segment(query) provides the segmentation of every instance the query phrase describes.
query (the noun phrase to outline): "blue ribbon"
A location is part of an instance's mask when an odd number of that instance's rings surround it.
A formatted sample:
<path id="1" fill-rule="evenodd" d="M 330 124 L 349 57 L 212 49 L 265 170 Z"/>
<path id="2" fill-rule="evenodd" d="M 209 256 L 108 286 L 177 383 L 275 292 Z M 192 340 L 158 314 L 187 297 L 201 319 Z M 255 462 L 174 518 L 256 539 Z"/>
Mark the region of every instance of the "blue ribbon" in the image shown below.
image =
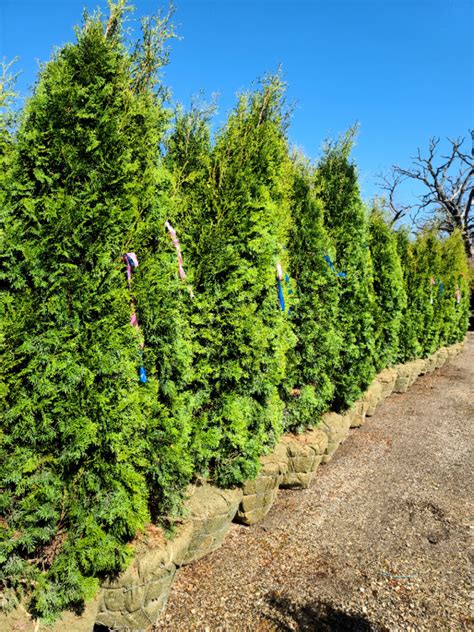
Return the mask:
<path id="1" fill-rule="evenodd" d="M 323 258 L 327 263 L 329 265 L 330 269 L 336 273 L 338 277 L 344 278 L 348 277 L 347 276 L 345 272 L 337 272 L 331 259 L 329 255 L 324 255 Z"/>
<path id="2" fill-rule="evenodd" d="M 282 286 L 280 279 L 277 276 L 278 294 L 279 302 L 281 310 L 281 311 L 285 312 L 285 304 Z"/>
<path id="3" fill-rule="evenodd" d="M 444 293 L 444 285 L 439 278 L 437 280 L 439 288 L 439 291 L 442 296 Z"/>
<path id="4" fill-rule="evenodd" d="M 331 269 L 335 272 L 337 271 L 335 269 L 333 263 L 329 255 L 324 255 L 323 258 L 328 264 Z"/>
<path id="5" fill-rule="evenodd" d="M 147 383 L 147 377 L 146 370 L 143 363 L 143 351 L 142 353 L 141 349 L 139 353 L 140 357 L 140 358 L 139 379 L 141 383 Z"/>

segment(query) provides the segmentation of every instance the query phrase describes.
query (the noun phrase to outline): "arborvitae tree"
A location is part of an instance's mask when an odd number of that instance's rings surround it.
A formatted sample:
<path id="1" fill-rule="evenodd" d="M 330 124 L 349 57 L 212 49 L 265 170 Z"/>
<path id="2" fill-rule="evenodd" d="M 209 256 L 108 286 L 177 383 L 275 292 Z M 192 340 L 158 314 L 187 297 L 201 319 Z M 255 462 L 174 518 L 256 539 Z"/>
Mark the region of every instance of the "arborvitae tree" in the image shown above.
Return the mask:
<path id="1" fill-rule="evenodd" d="M 417 319 L 420 324 L 418 336 L 423 356 L 429 355 L 438 349 L 442 344 L 440 340 L 441 325 L 444 318 L 445 287 L 442 275 L 442 249 L 440 241 L 434 231 L 430 231 L 418 235 L 413 245 L 415 259 L 416 281 L 413 299 L 421 317 Z"/>
<path id="2" fill-rule="evenodd" d="M 182 119 L 170 142 L 177 178 L 183 193 L 185 212 L 183 242 L 189 244 L 189 264 L 193 269 L 194 313 L 196 360 L 196 378 L 203 403 L 196 418 L 193 445 L 198 471 L 209 473 L 221 483 L 234 483 L 253 475 L 256 470 L 258 456 L 277 439 L 282 430 L 283 405 L 279 395 L 279 387 L 285 377 L 286 353 L 293 343 L 293 337 L 285 315 L 279 309 L 275 266 L 283 260 L 289 222 L 288 161 L 283 108 L 283 87 L 279 78 L 275 77 L 264 82 L 260 90 L 241 96 L 209 155 L 209 134 L 204 120 Z M 187 193 L 192 183 L 195 194 Z"/>
<path id="3" fill-rule="evenodd" d="M 199 220 L 198 214 L 200 207 L 208 208 L 212 196 L 211 181 L 211 160 L 212 146 L 210 126 L 212 117 L 215 112 L 215 104 L 205 105 L 194 102 L 188 112 L 180 106 L 176 108 L 172 131 L 167 140 L 165 162 L 172 174 L 173 180 L 174 203 L 181 211 L 178 220 L 182 229 L 181 242 L 189 244 L 188 248 L 194 248 L 194 241 L 190 235 L 196 236 L 199 242 L 200 231 L 196 224 Z M 208 211 L 203 210 L 203 217 L 207 216 Z M 187 210 L 191 206 L 191 213 Z"/>
<path id="4" fill-rule="evenodd" d="M 143 37 L 136 48 L 133 58 L 133 88 L 140 98 L 142 112 L 128 132 L 134 147 L 140 193 L 139 203 L 140 219 L 126 246 L 140 257 L 139 265 L 133 276 L 132 292 L 144 341 L 142 357 L 148 376 L 157 380 L 160 409 L 149 421 L 144 438 L 147 454 L 147 478 L 150 495 L 150 509 L 154 518 L 160 518 L 179 509 L 184 487 L 192 477 L 194 469 L 191 448 L 192 412 L 195 406 L 195 397 L 190 385 L 193 379 L 191 309 L 188 287 L 179 276 L 177 254 L 165 223 L 175 224 L 177 217 L 173 202 L 173 179 L 160 154 L 159 147 L 164 139 L 163 132 L 169 116 L 162 106 L 163 88 L 155 83 L 157 69 L 168 60 L 164 43 L 173 33 L 169 14 L 154 21 L 148 18 L 142 23 Z"/>
<path id="5" fill-rule="evenodd" d="M 369 240 L 370 250 L 373 266 L 374 310 L 373 314 L 374 322 L 375 364 L 376 370 L 380 370 L 394 363 L 398 359 L 399 345 L 399 333 L 401 325 L 402 315 L 407 303 L 400 257 L 397 250 L 397 242 L 396 235 L 379 209 L 375 208 L 370 215 L 369 228 Z"/>
<path id="6" fill-rule="evenodd" d="M 1 63 L 0 66 L 0 254 L 5 248 L 3 241 L 4 237 L 2 226 L 7 222 L 6 218 L 9 211 L 7 200 L 7 191 L 8 173 L 11 165 L 14 143 L 14 135 L 13 130 L 15 123 L 17 117 L 13 111 L 12 107 L 15 96 L 14 86 L 15 78 L 11 73 L 12 64 Z M 2 303 L 0 297 L 0 320 L 2 317 Z M 0 337 L 4 329 L 0 326 Z"/>
<path id="7" fill-rule="evenodd" d="M 80 609 L 84 598 L 94 593 L 99 577 L 121 570 L 132 553 L 127 544 L 148 519 L 177 508 L 181 490 L 194 474 L 205 474 L 226 485 L 239 482 L 255 474 L 259 456 L 274 444 L 284 427 L 282 393 L 292 392 L 286 426 L 294 429 L 310 424 L 332 399 L 341 410 L 358 397 L 374 373 L 373 313 L 378 321 L 378 350 L 388 362 L 394 354 L 398 313 L 403 303 L 391 242 L 383 227 L 373 222 L 372 242 L 379 293 L 375 309 L 366 213 L 360 199 L 355 168 L 349 159 L 352 135 L 328 146 L 311 185 L 308 171 L 291 164 L 288 153 L 282 83 L 277 76 L 264 81 L 260 89 L 241 98 L 212 147 L 208 111 L 178 115 L 164 166 L 159 151 L 168 118 L 153 78 L 166 57 L 164 42 L 172 34 L 167 19 L 144 23 L 143 37 L 132 54 L 123 45 L 120 26 L 127 0 L 117 0 L 105 25 L 99 16 L 87 18 L 75 44 L 65 46 L 43 70 L 13 143 L 7 127 L 0 127 L 0 327 L 0 489 L 0 581 L 5 605 L 27 593 L 32 613 L 52 620 L 64 607 Z M 442 243 L 432 234 L 422 236 L 412 245 L 399 236 L 408 301 L 405 313 L 410 328 L 400 332 L 400 355 L 407 359 L 463 337 L 468 313 L 467 264 L 457 235 Z M 182 243 L 187 277 L 178 268 L 177 251 L 164 222 L 173 224 Z M 140 261 L 127 284 L 125 254 Z M 277 286 L 277 264 L 283 266 L 282 288 Z M 286 380 L 287 356 L 291 357 L 290 377 Z M 291 321 L 300 339 L 294 353 L 295 338 Z"/>
<path id="8" fill-rule="evenodd" d="M 368 239 L 368 226 L 367 213 L 360 196 L 356 168 L 349 158 L 355 131 L 351 130 L 337 142 L 328 142 L 323 156 L 318 165 L 316 172 L 316 189 L 324 207 L 326 228 L 335 245 L 336 251 L 335 269 L 345 274 L 341 286 L 341 293 L 339 305 L 339 324 L 342 340 L 340 363 L 334 368 L 333 379 L 335 386 L 334 406 L 339 410 L 345 408 L 358 398 L 374 376 L 374 348 L 372 268 Z"/>
<path id="9" fill-rule="evenodd" d="M 397 249 L 402 266 L 404 291 L 406 295 L 406 304 L 403 310 L 399 335 L 399 340 L 397 360 L 400 362 L 406 362 L 415 359 L 421 355 L 421 347 L 418 337 L 424 326 L 424 311 L 419 308 L 425 305 L 424 295 L 420 293 L 420 287 L 418 279 L 415 254 L 413 245 L 410 241 L 407 229 L 400 229 L 397 233 Z"/>
<path id="10" fill-rule="evenodd" d="M 14 87 L 14 78 L 10 72 L 11 64 L 1 63 L 0 68 L 0 185 L 0 254 L 5 250 L 5 242 L 4 225 L 6 224 L 9 213 L 9 208 L 7 202 L 7 184 L 9 180 L 9 172 L 14 144 L 13 126 L 15 119 L 11 106 L 15 96 Z M 4 311 L 8 302 L 6 288 L 0 288 L 0 345 L 2 344 L 4 333 Z M 3 372 L 0 368 L 0 394 L 3 389 L 2 385 L 3 381 Z"/>
<path id="11" fill-rule="evenodd" d="M 441 346 L 454 343 L 463 339 L 467 328 L 469 316 L 469 269 L 462 236 L 456 232 L 443 241 L 433 232 L 419 234 L 414 242 L 410 242 L 407 231 L 400 230 L 398 234 L 398 248 L 403 267 L 404 280 L 407 296 L 407 306 L 403 314 L 400 336 L 400 349 L 399 360 L 403 362 L 419 356 L 427 356 Z"/>
<path id="12" fill-rule="evenodd" d="M 336 260 L 335 250 L 324 225 L 323 206 L 314 189 L 314 170 L 297 158 L 293 164 L 292 219 L 288 249 L 290 256 L 290 271 L 295 299 L 291 308 L 291 322 L 297 338 L 296 346 L 289 356 L 288 385 L 285 426 L 290 429 L 300 429 L 316 424 L 334 396 L 333 367 L 338 365 L 341 342 L 341 333 L 337 326 L 340 291 L 342 280 L 335 269 L 328 265 L 328 256 L 330 261 Z"/>
<path id="13" fill-rule="evenodd" d="M 196 473 L 209 477 L 211 460 L 218 451 L 225 431 L 215 419 L 208 423 L 206 410 L 211 411 L 211 376 L 219 374 L 219 361 L 215 354 L 214 345 L 218 344 L 212 308 L 215 302 L 197 279 L 201 278 L 201 262 L 214 237 L 209 235 L 209 229 L 214 224 L 215 189 L 212 164 L 212 146 L 210 124 L 215 107 L 193 103 L 189 112 L 180 107 L 176 109 L 172 130 L 167 140 L 165 162 L 172 176 L 172 186 L 171 203 L 175 221 L 173 225 L 176 229 L 183 255 L 188 293 L 192 296 L 188 313 L 193 337 L 193 425 L 190 451 Z M 207 421 L 202 422 L 203 415 Z"/>
<path id="14" fill-rule="evenodd" d="M 440 335 L 440 339 L 443 345 L 459 342 L 465 337 L 468 326 L 470 311 L 469 265 L 465 249 L 463 236 L 461 231 L 455 231 L 442 242 L 442 258 L 440 276 L 444 285 L 443 316 Z"/>
<path id="15" fill-rule="evenodd" d="M 180 319 L 167 331 L 164 342 L 156 342 L 160 316 L 177 315 L 175 254 L 170 247 L 167 256 L 153 262 L 154 248 L 164 248 L 166 233 L 152 196 L 160 186 L 156 162 L 158 145 L 165 118 L 140 75 L 140 55 L 129 56 L 122 43 L 120 24 L 125 2 L 111 6 L 111 17 L 105 26 L 99 16 L 87 18 L 75 44 L 66 45 L 44 68 L 32 98 L 26 106 L 16 141 L 8 203 L 11 211 L 3 227 L 5 234 L 1 280 L 5 305 L 1 365 L 5 387 L 1 392 L 2 433 L 0 446 L 2 502 L 1 579 L 8 595 L 32 591 L 31 610 L 49 620 L 64 608 L 77 607 L 97 588 L 97 576 L 123 568 L 132 551 L 125 545 L 148 518 L 148 482 L 158 503 L 171 494 L 156 490 L 184 469 L 183 479 L 189 478 L 189 464 L 176 464 L 181 459 L 179 429 L 170 419 L 181 404 L 179 379 L 175 385 L 167 366 L 159 376 L 151 365 L 147 383 L 140 383 L 138 371 L 150 361 L 162 365 L 163 356 L 174 354 L 182 328 Z M 153 317 L 144 311 L 144 287 L 157 270 L 169 289 L 155 296 Z M 128 289 L 123 254 L 137 250 L 140 264 Z M 145 325 L 141 330 L 129 325 L 134 308 Z M 175 366 L 188 365 L 181 347 Z M 160 226 L 161 234 L 152 238 L 147 232 Z M 143 341 L 145 365 L 139 354 Z"/>
<path id="16" fill-rule="evenodd" d="M 193 359 L 189 302 L 190 297 L 178 274 L 178 267 L 175 250 L 164 225 L 165 221 L 173 222 L 173 209 L 169 202 L 169 182 L 166 177 L 160 196 L 155 189 L 154 199 L 150 201 L 150 213 L 136 234 L 134 250 L 140 253 L 140 263 L 133 280 L 133 293 L 144 344 L 142 359 L 148 378 L 157 381 L 157 396 L 160 407 L 155 410 L 143 434 L 143 444 L 146 450 L 146 472 L 150 496 L 150 508 L 154 520 L 179 510 L 184 487 L 192 477 L 194 469 L 191 447 L 192 413 L 195 406 L 195 399 L 191 386 L 193 378 Z"/>
<path id="17" fill-rule="evenodd" d="M 15 121 L 15 115 L 11 108 L 16 95 L 14 88 L 15 76 L 11 74 L 11 70 L 12 64 L 8 64 L 4 62 L 0 64 L 0 176 L 2 179 L 0 189 L 0 195 L 5 193 L 5 184 L 4 179 L 8 168 L 9 158 L 11 156 L 13 147 L 13 133 L 12 129 Z"/>

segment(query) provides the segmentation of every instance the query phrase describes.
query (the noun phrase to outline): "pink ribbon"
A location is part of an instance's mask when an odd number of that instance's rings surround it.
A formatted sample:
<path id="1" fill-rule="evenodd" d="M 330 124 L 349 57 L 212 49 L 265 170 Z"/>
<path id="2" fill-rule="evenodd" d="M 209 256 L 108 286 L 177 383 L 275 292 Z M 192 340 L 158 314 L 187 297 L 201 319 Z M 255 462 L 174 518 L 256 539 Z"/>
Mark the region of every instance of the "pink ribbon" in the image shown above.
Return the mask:
<path id="1" fill-rule="evenodd" d="M 461 292 L 459 287 L 457 287 L 455 295 L 456 297 L 456 302 L 459 304 L 461 301 Z"/>
<path id="2" fill-rule="evenodd" d="M 283 279 L 283 273 L 281 264 L 280 262 L 276 264 L 277 277 L 281 282 Z"/>
<path id="3" fill-rule="evenodd" d="M 130 252 L 123 255 L 123 259 L 126 264 L 126 271 L 129 290 L 131 290 L 131 285 L 132 269 L 138 268 L 139 263 L 136 254 L 132 252 Z M 143 351 L 140 352 L 141 364 L 139 371 L 139 376 L 140 382 L 145 383 L 147 382 L 147 376 L 145 368 L 143 365 Z M 130 325 L 138 329 L 139 327 L 138 318 L 136 313 L 134 310 L 130 319 Z M 140 349 L 144 349 L 144 344 L 143 341 L 140 345 Z M 130 302 L 133 310 L 134 303 L 133 298 Z"/>
<path id="4" fill-rule="evenodd" d="M 137 268 L 139 264 L 138 265 L 138 260 L 136 254 L 132 252 L 124 254 L 123 257 L 127 267 L 126 274 L 127 272 L 127 280 L 130 285 L 131 279 L 132 268 Z"/>
<path id="5" fill-rule="evenodd" d="M 172 241 L 177 253 L 179 275 L 182 280 L 186 280 L 186 275 L 184 270 L 183 263 L 182 254 L 181 254 L 179 242 L 175 231 L 171 225 L 167 220 L 165 226 L 170 234 Z"/>

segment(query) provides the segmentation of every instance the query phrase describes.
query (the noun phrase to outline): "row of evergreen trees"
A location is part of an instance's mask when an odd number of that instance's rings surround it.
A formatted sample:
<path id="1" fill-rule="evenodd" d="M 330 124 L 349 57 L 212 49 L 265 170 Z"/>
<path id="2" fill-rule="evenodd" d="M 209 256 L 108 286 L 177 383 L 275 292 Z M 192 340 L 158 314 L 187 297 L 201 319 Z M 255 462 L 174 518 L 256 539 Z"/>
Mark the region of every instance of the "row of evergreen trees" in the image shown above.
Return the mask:
<path id="1" fill-rule="evenodd" d="M 327 145 L 316 166 L 289 150 L 283 83 L 278 75 L 266 79 L 252 92 L 242 95 L 221 130 L 212 138 L 210 110 L 195 108 L 171 116 L 155 78 L 170 28 L 165 22 L 144 22 L 143 37 L 132 51 L 125 44 L 121 26 L 125 4 L 120 0 L 105 23 L 101 15 L 87 16 L 75 43 L 63 47 L 43 69 L 15 132 L 0 126 L 1 160 L 0 280 L 1 358 L 0 370 L 1 464 L 0 577 L 7 606 L 26 594 L 32 612 L 51 620 L 64 608 L 78 608 L 97 588 L 99 579 L 124 567 L 131 555 L 130 540 L 150 519 L 162 519 L 178 510 L 183 489 L 193 477 L 206 477 L 222 485 L 235 485 L 256 474 L 259 456 L 270 450 L 283 432 L 314 426 L 327 409 L 344 410 L 356 400 L 381 368 L 429 353 L 464 337 L 468 315 L 468 270 L 461 237 L 456 233 L 444 240 L 429 232 L 412 241 L 404 231 L 394 232 L 379 208 L 368 210 L 361 199 L 355 165 L 350 157 L 354 131 Z M 179 270 L 178 247 L 183 255 L 183 268 Z M 125 256 L 135 252 L 139 266 Z"/>

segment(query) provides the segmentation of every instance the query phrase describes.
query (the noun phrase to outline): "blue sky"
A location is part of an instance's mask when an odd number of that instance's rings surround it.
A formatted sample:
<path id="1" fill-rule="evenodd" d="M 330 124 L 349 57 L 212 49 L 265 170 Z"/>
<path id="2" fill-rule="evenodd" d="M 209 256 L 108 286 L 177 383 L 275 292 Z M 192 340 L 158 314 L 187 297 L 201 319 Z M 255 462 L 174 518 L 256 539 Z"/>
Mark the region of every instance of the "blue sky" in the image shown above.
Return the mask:
<path id="1" fill-rule="evenodd" d="M 164 73 L 164 82 L 171 88 L 174 99 L 188 105 L 192 96 L 202 91 L 207 98 L 218 92 L 218 121 L 223 120 L 235 101 L 235 93 L 250 87 L 254 80 L 281 65 L 288 85 L 288 101 L 295 104 L 289 139 L 311 157 L 318 157 L 324 138 L 337 135 L 357 120 L 360 124 L 360 131 L 354 155 L 359 167 L 363 195 L 368 198 L 377 192 L 376 175 L 395 162 L 406 166 L 419 145 L 426 148 L 430 136 L 465 136 L 473 125 L 473 2 L 467 0 L 176 0 L 175 22 L 180 39 L 172 43 L 170 62 Z M 35 80 L 39 61 L 47 61 L 54 48 L 74 39 L 73 26 L 80 23 L 83 8 L 106 7 L 105 0 L 0 0 L 0 58 L 19 58 L 16 68 L 23 71 L 17 83 L 22 95 L 27 95 Z M 135 0 L 136 16 L 153 13 L 164 2 Z M 408 200 L 415 189 L 407 188 L 402 195 Z"/>

